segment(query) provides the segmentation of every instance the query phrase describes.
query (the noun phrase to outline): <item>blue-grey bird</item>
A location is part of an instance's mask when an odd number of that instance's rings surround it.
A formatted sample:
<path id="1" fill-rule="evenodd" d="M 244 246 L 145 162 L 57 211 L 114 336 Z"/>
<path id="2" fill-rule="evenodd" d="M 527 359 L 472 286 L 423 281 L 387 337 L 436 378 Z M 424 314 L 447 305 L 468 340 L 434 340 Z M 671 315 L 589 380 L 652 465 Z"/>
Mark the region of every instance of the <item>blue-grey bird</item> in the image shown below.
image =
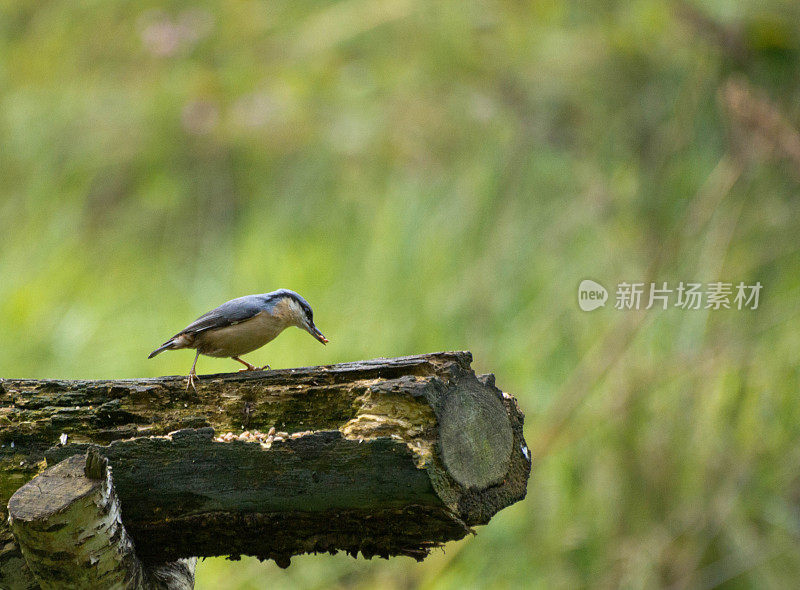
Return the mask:
<path id="1" fill-rule="evenodd" d="M 313 319 L 313 312 L 308 302 L 297 293 L 287 289 L 281 289 L 270 293 L 244 296 L 229 301 L 201 316 L 150 354 L 148 358 L 152 358 L 163 351 L 190 348 L 198 350 L 188 377 L 188 387 L 195 388 L 194 382 L 197 377 L 195 367 L 200 354 L 215 357 L 229 357 L 245 365 L 243 371 L 262 370 L 269 367 L 256 367 L 240 358 L 241 355 L 254 351 L 274 339 L 287 327 L 296 326 L 306 331 L 324 345 L 329 342 L 315 325 Z"/>

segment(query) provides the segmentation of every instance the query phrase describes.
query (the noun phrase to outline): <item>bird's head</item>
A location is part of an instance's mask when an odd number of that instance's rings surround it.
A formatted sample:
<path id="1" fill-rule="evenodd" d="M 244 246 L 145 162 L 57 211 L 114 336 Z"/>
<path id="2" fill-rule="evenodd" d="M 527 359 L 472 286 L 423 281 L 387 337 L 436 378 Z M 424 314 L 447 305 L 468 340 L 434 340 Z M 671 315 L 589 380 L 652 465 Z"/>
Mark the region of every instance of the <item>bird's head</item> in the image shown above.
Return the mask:
<path id="1" fill-rule="evenodd" d="M 279 299 L 275 307 L 281 309 L 282 313 L 286 318 L 289 324 L 294 325 L 306 331 L 323 344 L 327 344 L 328 340 L 316 327 L 313 320 L 313 310 L 306 300 L 301 296 L 293 291 L 285 290 L 277 292 Z"/>

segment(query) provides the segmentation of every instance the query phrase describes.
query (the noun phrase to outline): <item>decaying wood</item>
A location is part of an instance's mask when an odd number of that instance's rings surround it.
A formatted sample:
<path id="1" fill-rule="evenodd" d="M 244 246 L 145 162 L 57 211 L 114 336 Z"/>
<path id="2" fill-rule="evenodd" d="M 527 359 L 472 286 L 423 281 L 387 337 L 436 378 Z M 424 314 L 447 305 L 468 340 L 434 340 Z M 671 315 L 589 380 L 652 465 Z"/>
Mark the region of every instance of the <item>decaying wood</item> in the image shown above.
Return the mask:
<path id="1" fill-rule="evenodd" d="M 119 501 L 112 482 L 112 469 L 107 467 L 106 459 L 91 448 L 86 455 L 75 455 L 51 467 L 19 489 L 8 503 L 9 522 L 29 567 L 42 590 L 56 590 L 96 588 L 113 588 L 135 590 L 181 590 L 193 588 L 196 558 L 153 567 L 145 567 L 136 555 L 133 543 L 121 521 Z"/>
<path id="2" fill-rule="evenodd" d="M 522 416 L 514 399 L 496 389 L 492 375 L 477 377 L 470 368 L 471 355 L 461 351 L 297 369 L 203 376 L 195 392 L 185 390 L 185 377 L 108 381 L 0 380 L 0 493 L 4 505 L 13 492 L 47 465 L 54 465 L 95 445 L 110 463 L 126 529 L 134 541 L 137 557 L 150 564 L 192 556 L 249 554 L 286 564 L 293 554 L 339 550 L 371 556 L 408 555 L 421 559 L 433 547 L 464 536 L 476 525 L 484 524 L 499 510 L 524 497 L 531 461 L 522 433 Z M 0 529 L 0 581 L 20 554 L 6 530 Z M 219 441 L 220 434 L 269 429 L 278 431 L 265 442 Z"/>

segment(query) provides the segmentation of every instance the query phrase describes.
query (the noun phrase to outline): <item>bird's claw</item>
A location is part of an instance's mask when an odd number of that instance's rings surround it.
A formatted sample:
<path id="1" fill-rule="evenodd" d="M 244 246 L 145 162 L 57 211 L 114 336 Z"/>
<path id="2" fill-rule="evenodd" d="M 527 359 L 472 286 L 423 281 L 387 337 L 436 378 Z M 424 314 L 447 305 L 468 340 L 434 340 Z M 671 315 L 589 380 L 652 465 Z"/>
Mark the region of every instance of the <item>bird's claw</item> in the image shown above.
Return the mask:
<path id="1" fill-rule="evenodd" d="M 196 373 L 190 373 L 188 376 L 188 381 L 186 390 L 193 389 L 197 394 L 196 384 L 195 386 L 195 381 L 197 377 Z"/>
<path id="2" fill-rule="evenodd" d="M 247 367 L 238 371 L 239 372 L 257 371 L 270 370 L 270 366 L 269 365 L 265 365 L 261 367 L 259 367 L 252 365 L 248 365 Z"/>

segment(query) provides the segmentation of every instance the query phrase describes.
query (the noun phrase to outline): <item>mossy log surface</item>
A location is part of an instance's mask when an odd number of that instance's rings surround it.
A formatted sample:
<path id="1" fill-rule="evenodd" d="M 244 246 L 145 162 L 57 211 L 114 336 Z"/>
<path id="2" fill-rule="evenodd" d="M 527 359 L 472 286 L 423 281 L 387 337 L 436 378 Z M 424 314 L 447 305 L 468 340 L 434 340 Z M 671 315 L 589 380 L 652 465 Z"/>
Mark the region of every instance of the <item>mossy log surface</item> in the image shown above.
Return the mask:
<path id="1" fill-rule="evenodd" d="M 522 435 L 523 417 L 514 399 L 496 388 L 493 375 L 475 376 L 469 352 L 447 352 L 306 368 L 201 376 L 196 391 L 186 391 L 186 377 L 105 381 L 0 379 L 0 494 L 4 507 L 16 489 L 46 468 L 95 445 L 113 468 L 114 486 L 121 503 L 123 524 L 133 539 L 138 557 L 146 562 L 163 562 L 193 556 L 249 554 L 287 564 L 293 554 L 343 550 L 368 556 L 407 555 L 422 559 L 431 548 L 466 535 L 474 525 L 485 524 L 496 512 L 524 497 L 530 469 L 529 453 Z M 19 550 L 7 527 L 0 528 L 0 587 L 13 587 L 9 571 L 21 565 Z M 225 432 L 266 431 L 273 427 L 289 436 L 272 437 L 269 443 L 215 440 Z"/>

